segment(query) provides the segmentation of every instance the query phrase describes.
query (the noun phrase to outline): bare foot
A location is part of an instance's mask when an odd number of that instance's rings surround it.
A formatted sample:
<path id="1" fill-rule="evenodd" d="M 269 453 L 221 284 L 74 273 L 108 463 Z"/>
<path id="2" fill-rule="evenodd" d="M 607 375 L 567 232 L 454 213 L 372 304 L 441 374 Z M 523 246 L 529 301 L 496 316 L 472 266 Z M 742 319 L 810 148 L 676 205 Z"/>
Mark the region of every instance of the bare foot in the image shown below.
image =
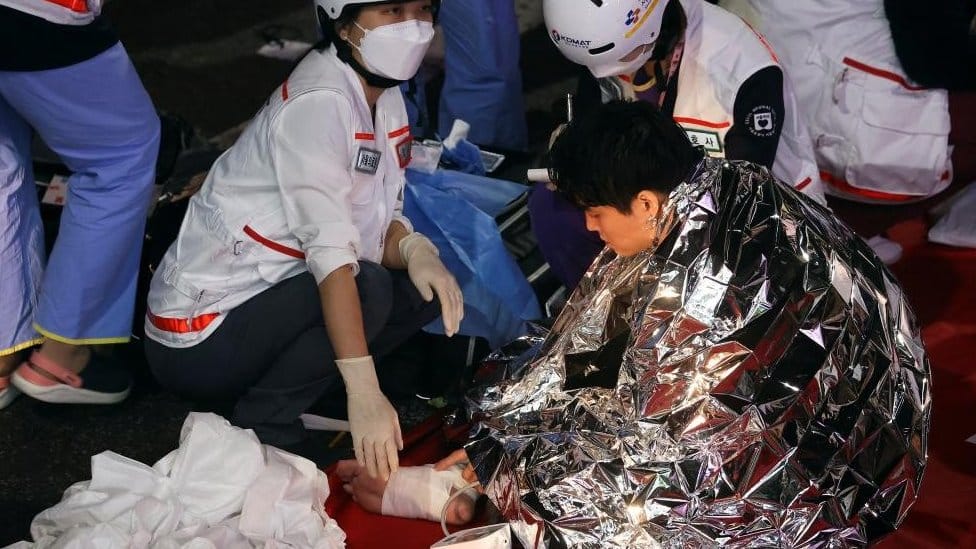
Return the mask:
<path id="1" fill-rule="evenodd" d="M 92 352 L 91 348 L 86 345 L 74 345 L 61 342 L 50 339 L 46 339 L 37 351 L 39 353 L 56 364 L 76 374 L 80 373 L 87 365 L 90 359 Z M 53 381 L 60 382 L 60 380 L 50 373 L 39 367 L 32 367 L 34 371 Z M 28 366 L 33 366 L 29 361 Z"/>
<path id="2" fill-rule="evenodd" d="M 92 352 L 90 347 L 86 345 L 75 345 L 61 342 L 50 339 L 46 339 L 38 351 L 47 358 L 59 365 L 75 373 L 80 373 L 88 363 Z"/>
<path id="3" fill-rule="evenodd" d="M 338 463 L 336 472 L 343 484 L 343 489 L 352 496 L 353 500 L 368 511 L 381 515 L 383 496 L 389 481 L 370 476 L 365 467 L 361 466 L 356 460 L 343 460 Z M 473 519 L 475 506 L 475 501 L 467 495 L 460 495 L 452 500 L 448 506 L 446 520 L 449 525 L 465 525 Z M 452 489 L 452 494 L 456 491 Z"/>

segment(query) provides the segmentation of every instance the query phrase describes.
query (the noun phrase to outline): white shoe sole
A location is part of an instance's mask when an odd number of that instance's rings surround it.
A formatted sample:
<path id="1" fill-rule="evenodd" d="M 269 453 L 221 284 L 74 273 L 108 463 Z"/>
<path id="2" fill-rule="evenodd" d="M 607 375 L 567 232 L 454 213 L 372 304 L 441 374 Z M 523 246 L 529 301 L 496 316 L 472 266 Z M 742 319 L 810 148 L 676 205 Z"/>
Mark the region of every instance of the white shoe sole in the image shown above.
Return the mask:
<path id="1" fill-rule="evenodd" d="M 0 409 L 3 409 L 10 405 L 20 394 L 21 392 L 18 388 L 10 384 L 6 389 L 0 390 Z"/>
<path id="2" fill-rule="evenodd" d="M 10 382 L 26 395 L 38 400 L 50 403 L 83 404 L 114 404 L 125 400 L 131 391 L 131 387 L 117 393 L 108 393 L 76 388 L 60 383 L 49 386 L 43 386 L 35 384 L 14 373 Z"/>

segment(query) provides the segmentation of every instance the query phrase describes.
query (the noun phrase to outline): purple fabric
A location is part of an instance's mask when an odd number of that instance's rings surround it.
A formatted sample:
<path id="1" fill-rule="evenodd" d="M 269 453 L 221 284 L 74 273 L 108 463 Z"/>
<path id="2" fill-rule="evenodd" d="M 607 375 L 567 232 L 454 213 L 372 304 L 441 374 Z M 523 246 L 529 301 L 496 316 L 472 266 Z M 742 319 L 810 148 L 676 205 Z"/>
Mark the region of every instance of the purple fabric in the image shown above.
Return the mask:
<path id="1" fill-rule="evenodd" d="M 528 204 L 533 229 L 541 251 L 555 276 L 570 290 L 574 289 L 596 256 L 603 249 L 604 244 L 597 234 L 586 229 L 584 215 L 581 210 L 557 193 L 548 189 L 544 183 L 537 183 L 531 193 Z"/>
<path id="2" fill-rule="evenodd" d="M 662 92 L 657 85 L 652 85 L 641 91 L 635 91 L 636 98 L 640 101 L 644 101 L 653 105 L 660 105 Z M 650 82 L 650 78 L 643 69 L 637 72 L 633 78 L 633 83 L 636 88 L 643 88 Z"/>

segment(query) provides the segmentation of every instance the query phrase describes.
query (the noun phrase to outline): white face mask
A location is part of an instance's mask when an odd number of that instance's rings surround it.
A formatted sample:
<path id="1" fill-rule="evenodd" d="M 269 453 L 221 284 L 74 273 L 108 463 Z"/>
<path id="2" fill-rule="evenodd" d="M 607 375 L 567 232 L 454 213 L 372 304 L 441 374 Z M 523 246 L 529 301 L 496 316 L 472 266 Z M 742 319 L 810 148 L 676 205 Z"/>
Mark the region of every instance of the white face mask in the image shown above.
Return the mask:
<path id="1" fill-rule="evenodd" d="M 434 28 L 431 22 L 416 20 L 410 20 L 403 22 L 381 26 L 368 30 L 355 23 L 364 33 L 359 46 L 352 45 L 359 50 L 363 64 L 368 70 L 380 76 L 396 80 L 408 80 L 415 75 L 421 64 L 434 35 Z"/>
<path id="2" fill-rule="evenodd" d="M 654 51 L 654 44 L 642 46 L 644 50 L 641 54 L 636 56 L 633 60 L 625 62 L 623 61 L 617 61 L 613 63 L 609 63 L 595 67 L 590 67 L 591 73 L 597 78 L 604 78 L 614 76 L 628 76 L 634 73 L 642 67 L 651 57 Z"/>

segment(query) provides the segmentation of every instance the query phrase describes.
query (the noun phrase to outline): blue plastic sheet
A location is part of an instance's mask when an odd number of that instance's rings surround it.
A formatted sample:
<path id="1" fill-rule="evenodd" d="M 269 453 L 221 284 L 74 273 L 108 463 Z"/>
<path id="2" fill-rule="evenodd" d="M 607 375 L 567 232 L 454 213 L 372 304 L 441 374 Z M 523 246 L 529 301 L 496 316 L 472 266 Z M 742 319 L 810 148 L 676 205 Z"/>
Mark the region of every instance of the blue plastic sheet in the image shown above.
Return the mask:
<path id="1" fill-rule="evenodd" d="M 417 230 L 427 236 L 435 244 L 446 267 L 454 274 L 464 294 L 465 316 L 460 328 L 460 334 L 485 337 L 493 348 L 526 333 L 526 321 L 541 318 L 541 310 L 533 290 L 505 246 L 493 218 L 509 203 L 528 190 L 525 186 L 510 182 L 440 169 L 432 175 L 408 169 L 403 211 Z M 430 332 L 443 333 L 443 324 L 439 319 L 426 328 Z"/>

